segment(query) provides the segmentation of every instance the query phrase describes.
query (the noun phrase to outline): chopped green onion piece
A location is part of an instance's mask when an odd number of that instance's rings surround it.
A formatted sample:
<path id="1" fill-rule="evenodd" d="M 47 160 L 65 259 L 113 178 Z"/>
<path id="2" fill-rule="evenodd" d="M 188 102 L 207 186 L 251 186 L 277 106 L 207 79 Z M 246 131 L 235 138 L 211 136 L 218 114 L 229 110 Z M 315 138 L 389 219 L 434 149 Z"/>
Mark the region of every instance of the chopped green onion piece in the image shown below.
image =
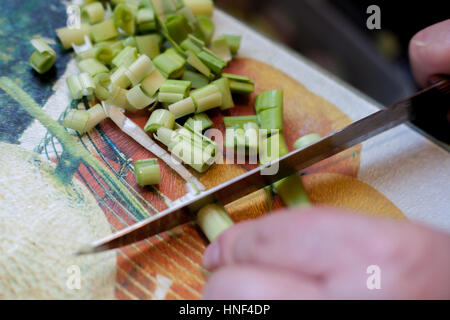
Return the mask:
<path id="1" fill-rule="evenodd" d="M 155 11 L 157 18 L 163 23 L 165 23 L 167 14 L 174 13 L 176 12 L 177 8 L 176 4 L 171 0 L 152 0 L 152 5 Z"/>
<path id="2" fill-rule="evenodd" d="M 127 110 L 131 112 L 135 112 L 138 110 L 132 106 L 128 101 L 127 96 L 128 90 L 122 88 L 118 86 L 112 85 L 111 91 L 108 100 L 106 100 L 106 104 L 107 103 L 117 107 Z"/>
<path id="3" fill-rule="evenodd" d="M 253 123 L 257 125 L 258 123 L 258 119 L 256 115 L 251 115 L 253 116 L 243 116 L 225 117 L 223 118 L 225 125 L 225 127 L 230 128 L 244 128 L 244 124 L 249 123 Z"/>
<path id="4" fill-rule="evenodd" d="M 157 130 L 157 134 L 153 136 L 170 149 L 174 144 L 179 142 L 181 140 L 177 133 L 174 130 L 163 127 L 161 127 Z"/>
<path id="5" fill-rule="evenodd" d="M 251 154 L 257 155 L 259 144 L 259 129 L 260 129 L 259 125 L 253 122 L 249 122 L 244 124 L 245 140 L 245 145 Z"/>
<path id="6" fill-rule="evenodd" d="M 229 80 L 226 78 L 221 78 L 211 83 L 215 86 L 220 90 L 222 97 L 222 101 L 221 110 L 227 110 L 234 107 L 234 102 L 232 98 L 231 91 L 230 92 Z"/>
<path id="7" fill-rule="evenodd" d="M 184 95 L 183 94 L 173 93 L 167 93 L 159 92 L 158 97 L 158 101 L 162 103 L 171 104 L 173 104 L 180 101 L 184 99 Z"/>
<path id="8" fill-rule="evenodd" d="M 273 108 L 283 108 L 283 91 L 279 90 L 270 90 L 262 93 L 256 97 L 255 104 L 255 109 L 257 113 L 260 113 L 261 111 Z"/>
<path id="9" fill-rule="evenodd" d="M 172 129 L 174 127 L 175 121 L 175 117 L 170 111 L 163 109 L 158 109 L 154 111 L 153 111 L 144 129 L 147 132 L 157 132 L 159 128 L 163 127 L 168 129 Z"/>
<path id="10" fill-rule="evenodd" d="M 252 79 L 248 77 L 232 74 L 224 73 L 223 72 L 222 77 L 228 78 L 230 82 L 230 89 L 232 93 L 241 94 L 251 94 L 254 90 L 254 83 Z"/>
<path id="11" fill-rule="evenodd" d="M 261 144 L 259 149 L 260 163 L 263 165 L 267 163 L 275 160 L 289 153 L 286 143 L 283 136 L 281 132 L 275 133 L 268 137 L 263 137 L 261 140 Z"/>
<path id="12" fill-rule="evenodd" d="M 147 55 L 143 54 L 144 55 L 140 55 L 138 59 L 131 64 L 126 72 L 127 77 L 128 77 L 132 84 L 134 86 L 138 84 L 152 72 L 154 68 L 154 66 L 151 60 Z"/>
<path id="13" fill-rule="evenodd" d="M 150 34 L 150 35 L 137 36 L 135 37 L 137 46 L 137 48 L 140 54 L 144 54 L 148 56 L 148 57 L 152 59 L 159 55 L 160 54 L 160 50 L 159 41 L 158 37 Z"/>
<path id="14" fill-rule="evenodd" d="M 150 159 L 146 160 L 141 160 L 134 162 L 134 165 L 136 181 L 141 187 L 152 185 L 160 184 L 162 179 L 161 176 L 161 172 L 160 167 L 157 162 L 157 159 Z"/>
<path id="15" fill-rule="evenodd" d="M 137 8 L 130 4 L 124 2 L 117 5 L 114 9 L 114 23 L 117 28 L 122 30 L 128 35 L 135 35 L 135 17 L 137 13 Z"/>
<path id="16" fill-rule="evenodd" d="M 56 57 L 56 52 L 41 38 L 31 40 L 31 43 L 36 50 L 32 54 L 29 60 L 31 65 L 38 73 L 42 74 L 48 71 L 53 65 L 55 61 Z"/>
<path id="17" fill-rule="evenodd" d="M 184 0 L 185 5 L 189 7 L 195 16 L 206 16 L 211 17 L 213 13 L 214 5 L 212 0 Z"/>
<path id="18" fill-rule="evenodd" d="M 213 22 L 209 17 L 205 16 L 199 16 L 198 19 L 198 29 L 195 34 L 209 44 L 211 41 L 214 35 L 215 30 L 215 26 Z"/>
<path id="19" fill-rule="evenodd" d="M 190 9 L 190 8 L 186 6 L 185 7 L 183 3 L 183 7 L 177 10 L 177 14 L 183 15 L 187 20 L 191 29 L 194 30 L 196 29 L 197 19 Z M 184 0 L 180 0 L 181 2 Z"/>
<path id="20" fill-rule="evenodd" d="M 110 94 L 108 88 L 111 82 L 109 73 L 100 73 L 95 76 L 93 80 L 96 85 L 95 90 L 94 92 L 96 97 L 100 100 L 106 100 L 109 98 Z"/>
<path id="21" fill-rule="evenodd" d="M 229 80 L 233 80 L 246 83 L 252 83 L 253 85 L 254 81 L 250 78 L 245 76 L 234 74 L 226 73 L 222 73 L 222 77 L 228 78 Z"/>
<path id="22" fill-rule="evenodd" d="M 112 60 L 112 64 L 116 67 L 124 66 L 124 67 L 128 68 L 132 63 L 136 61 L 138 57 L 138 53 L 136 48 L 134 47 L 126 47 L 118 53 L 116 57 Z"/>
<path id="23" fill-rule="evenodd" d="M 215 159 L 211 154 L 211 150 L 205 150 L 201 147 L 192 142 L 185 139 L 183 139 L 175 145 L 169 150 L 178 157 L 184 162 L 200 173 L 204 173 L 210 167 L 210 163 Z"/>
<path id="24" fill-rule="evenodd" d="M 72 44 L 78 45 L 82 45 L 85 41 L 85 36 L 89 34 L 90 28 L 91 27 L 87 24 L 81 24 L 79 29 L 75 28 L 71 28 L 67 27 L 56 29 L 56 33 L 61 43 L 65 49 L 69 49 L 72 48 Z"/>
<path id="25" fill-rule="evenodd" d="M 227 62 L 222 59 L 219 57 L 214 53 L 208 49 L 204 48 L 203 51 L 198 54 L 197 53 L 198 58 L 216 74 L 220 74 L 225 67 L 227 66 Z"/>
<path id="26" fill-rule="evenodd" d="M 173 104 L 174 103 L 184 99 L 187 95 L 191 87 L 191 82 L 187 81 L 177 80 L 166 80 L 161 86 L 158 96 L 158 100 L 163 103 Z"/>
<path id="27" fill-rule="evenodd" d="M 223 207 L 216 204 L 209 204 L 204 207 L 198 211 L 197 216 L 197 223 L 200 227 L 210 242 L 214 242 L 220 234 L 221 234 L 227 229 L 233 226 L 234 224 L 233 220 L 229 217 L 227 213 Z"/>
<path id="28" fill-rule="evenodd" d="M 174 114 L 177 119 L 193 113 L 195 113 L 196 109 L 195 103 L 191 97 L 182 100 L 168 106 L 169 111 L 173 114 Z"/>
<path id="29" fill-rule="evenodd" d="M 189 33 L 192 31 L 185 16 L 177 14 L 172 14 L 167 16 L 167 18 L 165 22 L 167 30 L 170 36 L 175 42 L 179 43 L 186 39 Z"/>
<path id="30" fill-rule="evenodd" d="M 247 83 L 231 80 L 230 81 L 230 89 L 232 93 L 238 94 L 242 94 L 246 95 L 250 94 L 254 92 L 254 87 L 255 87 L 253 83 Z"/>
<path id="31" fill-rule="evenodd" d="M 137 47 L 137 45 L 136 40 L 134 36 L 130 36 L 126 38 L 121 41 L 124 47 L 128 47 L 126 46 L 133 47 Z"/>
<path id="32" fill-rule="evenodd" d="M 160 90 L 160 92 L 167 93 L 175 93 L 182 94 L 184 99 L 187 95 L 191 87 L 191 82 L 189 81 L 177 80 L 167 80 L 161 85 Z"/>
<path id="33" fill-rule="evenodd" d="M 84 134 L 86 132 L 85 129 L 87 125 L 87 123 L 89 119 L 89 115 L 87 111 L 83 110 L 72 109 L 67 112 L 67 113 L 62 123 L 64 127 L 72 129 L 77 131 L 81 134 Z"/>
<path id="34" fill-rule="evenodd" d="M 207 137 L 197 130 L 191 130 L 185 127 L 179 126 L 181 125 L 176 124 L 176 131 L 179 135 L 184 136 L 182 137 L 189 140 L 187 141 L 191 141 L 198 146 L 204 149 L 210 145 L 217 145 L 216 143 Z M 214 154 L 215 149 L 210 153 L 210 156 Z"/>
<path id="35" fill-rule="evenodd" d="M 256 156 L 258 152 L 259 142 L 259 126 L 252 122 L 250 122 L 243 125 L 244 128 L 234 127 L 230 127 L 226 128 L 226 134 L 225 147 L 228 149 L 237 149 L 239 153 L 246 150 L 251 154 Z"/>
<path id="36" fill-rule="evenodd" d="M 98 74 L 101 73 L 107 73 L 110 71 L 109 70 L 106 66 L 96 59 L 91 58 L 89 59 L 81 60 L 78 64 L 78 68 L 83 72 L 87 73 L 91 76 L 93 77 Z"/>
<path id="37" fill-rule="evenodd" d="M 168 147 L 169 151 L 197 171 L 201 173 L 205 172 L 210 166 L 210 165 L 214 160 L 213 152 L 200 146 L 194 143 L 194 141 L 189 141 L 189 137 L 183 136 L 172 130 L 162 127 L 158 129 L 157 133 L 154 137 Z M 211 148 L 216 148 L 212 143 Z"/>
<path id="38" fill-rule="evenodd" d="M 258 114 L 259 123 L 262 129 L 266 129 L 269 130 L 274 129 L 279 130 L 283 130 L 283 110 L 279 108 L 271 108 L 273 109 L 268 109 L 264 110 L 259 113 Z"/>
<path id="39" fill-rule="evenodd" d="M 177 11 L 185 7 L 184 0 L 172 0 L 172 2 L 173 2 L 175 6 L 175 10 Z"/>
<path id="40" fill-rule="evenodd" d="M 195 114 L 192 118 L 190 118 L 185 122 L 184 127 L 194 132 L 198 132 L 199 131 L 201 132 L 213 126 L 213 123 L 206 113 Z M 199 130 L 196 129 L 198 128 Z"/>
<path id="41" fill-rule="evenodd" d="M 139 10 L 137 14 L 136 23 L 140 32 L 143 33 L 154 31 L 157 29 L 156 19 L 155 14 L 152 7 L 150 6 L 151 7 L 146 7 Z"/>
<path id="42" fill-rule="evenodd" d="M 94 2 L 84 6 L 81 11 L 81 18 L 90 24 L 94 24 L 102 21 L 104 18 L 105 11 L 102 4 L 99 2 Z"/>
<path id="43" fill-rule="evenodd" d="M 239 150 L 245 150 L 246 144 L 246 138 L 244 129 L 241 129 L 237 128 L 239 129 L 234 129 L 235 131 L 235 145 L 238 149 Z"/>
<path id="44" fill-rule="evenodd" d="M 191 51 L 196 54 L 201 52 L 203 47 L 204 47 L 204 43 L 200 45 L 192 39 L 190 38 L 188 38 L 181 43 L 180 46 L 185 52 L 187 52 Z"/>
<path id="45" fill-rule="evenodd" d="M 201 39 L 192 34 L 191 33 L 188 37 L 188 39 L 192 41 L 194 44 L 194 45 L 203 50 L 203 47 L 204 49 L 206 45 L 205 41 L 204 41 Z"/>
<path id="46" fill-rule="evenodd" d="M 217 38 L 218 40 L 223 39 L 224 39 L 227 41 L 229 49 L 233 56 L 237 54 L 239 50 L 242 37 L 241 36 L 233 35 L 223 35 Z"/>
<path id="47" fill-rule="evenodd" d="M 263 129 L 272 130 L 272 129 L 281 130 L 283 129 L 283 91 L 279 90 L 271 90 L 264 92 L 257 96 L 255 102 L 255 109 L 257 113 L 261 128 Z"/>
<path id="48" fill-rule="evenodd" d="M 217 107 L 222 106 L 222 94 L 218 87 L 212 84 L 210 84 L 202 88 L 197 89 L 191 92 L 191 96 L 195 104 L 196 108 L 196 113 L 200 113 L 211 109 Z"/>
<path id="49" fill-rule="evenodd" d="M 141 88 L 140 84 L 133 87 L 133 88 L 128 91 L 126 96 L 128 101 L 135 109 L 140 110 L 144 109 L 145 108 L 155 102 L 155 99 L 150 97 L 145 94 Z"/>
<path id="50" fill-rule="evenodd" d="M 279 194 L 282 200 L 287 207 L 292 207 L 309 206 L 310 202 L 302 181 L 301 176 L 297 173 L 292 175 L 273 184 L 273 189 L 275 193 Z M 322 137 L 318 134 L 314 133 L 312 134 L 306 135 L 297 140 L 294 144 L 294 148 L 298 149 L 302 148 L 318 140 Z"/>
<path id="51" fill-rule="evenodd" d="M 193 89 L 197 89 L 205 86 L 209 84 L 209 78 L 208 78 L 201 74 L 188 70 L 186 70 L 183 75 L 182 80 L 189 81 L 192 83 L 192 87 Z"/>
<path id="52" fill-rule="evenodd" d="M 211 150 L 204 150 L 202 145 L 195 144 L 188 136 L 181 135 L 174 131 L 163 127 L 162 127 L 157 130 L 156 138 L 168 147 L 170 152 L 174 154 L 184 162 L 200 173 L 205 172 L 210 167 L 210 163 L 214 160 Z"/>
<path id="53" fill-rule="evenodd" d="M 206 44 L 205 43 L 204 41 L 192 34 L 191 33 L 188 37 L 188 39 L 192 41 L 196 46 L 202 49 L 204 48 Z"/>
<path id="54" fill-rule="evenodd" d="M 109 40 L 99 43 L 100 44 L 105 44 L 110 46 L 112 50 L 113 50 L 118 53 L 119 52 L 122 50 L 123 50 L 124 47 L 121 41 L 117 40 Z"/>
<path id="55" fill-rule="evenodd" d="M 55 52 L 48 44 L 44 39 L 40 38 L 35 38 L 30 41 L 32 45 L 35 49 L 37 51 L 40 53 L 44 53 L 47 52 L 51 53 L 55 53 Z"/>
<path id="56" fill-rule="evenodd" d="M 112 86 L 118 86 L 122 88 L 126 89 L 131 85 L 131 81 L 129 79 L 126 74 L 127 70 L 124 66 L 120 66 L 111 76 L 110 78 Z"/>
<path id="57" fill-rule="evenodd" d="M 192 51 L 188 51 L 188 55 L 187 62 L 195 69 L 201 73 L 205 76 L 209 78 L 212 78 L 213 76 L 209 67 L 204 64 Z"/>
<path id="58" fill-rule="evenodd" d="M 294 146 L 296 149 L 300 149 L 309 145 L 321 139 L 321 137 L 320 135 L 316 133 L 312 133 L 304 136 L 295 141 Z"/>
<path id="59" fill-rule="evenodd" d="M 119 33 L 116 28 L 112 19 L 107 19 L 109 20 L 104 20 L 104 21 L 91 26 L 90 29 L 90 33 L 92 37 L 95 42 L 99 42 L 116 38 L 119 34 Z"/>
<path id="60" fill-rule="evenodd" d="M 91 96 L 95 89 L 95 85 L 92 79 L 89 74 L 85 73 L 80 73 L 82 74 L 69 76 L 66 80 L 69 90 L 72 99 L 80 99 L 84 96 Z"/>
<path id="61" fill-rule="evenodd" d="M 86 124 L 85 131 L 85 132 L 89 132 L 90 131 L 102 121 L 107 118 L 107 116 L 103 108 L 100 104 L 96 104 L 96 105 L 87 110 L 88 116 L 88 120 Z"/>
<path id="62" fill-rule="evenodd" d="M 184 70 L 186 62 L 183 57 L 178 54 L 175 49 L 171 48 L 163 53 L 156 57 L 153 61 L 155 65 L 163 75 L 167 78 L 171 77 L 176 78 L 178 74 L 181 78 L 182 74 L 179 74 Z"/>
<path id="63" fill-rule="evenodd" d="M 77 45 L 73 44 L 72 46 L 75 53 L 78 56 L 83 52 L 90 50 L 94 47 L 93 46 L 89 36 L 86 35 L 85 38 L 85 42 L 81 45 Z"/>
<path id="64" fill-rule="evenodd" d="M 307 194 L 302 182 L 301 176 L 297 173 L 272 184 L 272 186 L 275 193 L 279 194 L 284 204 L 289 207 L 305 207 L 310 206 L 310 202 Z"/>
<path id="65" fill-rule="evenodd" d="M 94 58 L 105 64 L 111 65 L 112 64 L 112 60 L 114 57 L 119 51 L 114 50 L 112 47 L 104 43 L 100 43 L 94 47 L 94 56 L 90 58 Z"/>
<path id="66" fill-rule="evenodd" d="M 111 66 L 112 64 L 112 59 L 115 57 L 123 50 L 124 46 L 121 41 L 115 40 L 110 40 L 102 42 L 96 44 L 94 48 L 99 49 L 95 53 L 94 57 L 103 62 Z"/>
<path id="67" fill-rule="evenodd" d="M 230 50 L 226 39 L 217 39 L 212 42 L 211 49 L 212 53 L 213 52 L 219 57 L 225 61 L 228 62 L 232 60 L 232 55 Z"/>
<path id="68" fill-rule="evenodd" d="M 151 2 L 151 0 L 139 0 L 138 8 L 140 9 L 143 8 L 153 8 Z"/>
<path id="69" fill-rule="evenodd" d="M 97 47 L 92 47 L 92 48 L 82 51 L 76 54 L 76 59 L 79 60 L 83 60 L 91 58 L 96 58 L 95 54 L 97 49 L 95 48 Z"/>
<path id="70" fill-rule="evenodd" d="M 235 135 L 236 129 L 234 128 L 226 128 L 225 133 L 225 141 L 224 145 L 226 149 L 230 149 L 231 150 L 235 149 L 235 144 L 236 146 L 235 139 Z"/>
<path id="71" fill-rule="evenodd" d="M 183 128 L 176 131 L 179 135 L 180 139 L 186 143 L 190 144 L 192 151 L 200 152 L 197 155 L 193 154 L 191 159 L 194 159 L 193 163 L 196 163 L 202 165 L 207 164 L 211 164 L 218 146 L 217 144 L 209 140 L 199 132 L 195 133 L 185 128 Z M 191 164 L 192 162 L 188 162 Z"/>
<path id="72" fill-rule="evenodd" d="M 150 96 L 154 96 L 166 79 L 160 72 L 159 70 L 155 68 L 141 83 L 141 86 L 145 93 Z"/>

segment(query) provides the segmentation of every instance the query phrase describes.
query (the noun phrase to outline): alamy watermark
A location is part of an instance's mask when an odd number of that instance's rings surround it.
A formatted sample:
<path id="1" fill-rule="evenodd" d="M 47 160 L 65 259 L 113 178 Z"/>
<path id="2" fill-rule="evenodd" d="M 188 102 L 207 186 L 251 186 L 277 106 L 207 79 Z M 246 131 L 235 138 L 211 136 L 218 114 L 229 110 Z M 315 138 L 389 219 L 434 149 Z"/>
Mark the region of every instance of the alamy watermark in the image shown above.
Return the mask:
<path id="1" fill-rule="evenodd" d="M 76 5 L 68 5 L 66 9 L 67 19 L 66 24 L 69 29 L 80 29 L 81 27 L 81 18 L 80 7 Z"/>
<path id="2" fill-rule="evenodd" d="M 368 267 L 367 266 L 366 273 L 370 275 L 367 279 L 366 284 L 367 288 L 370 290 L 380 290 L 381 288 L 381 268 L 377 265 L 372 265 Z"/>
<path id="3" fill-rule="evenodd" d="M 366 13 L 370 15 L 367 20 L 366 25 L 369 30 L 380 30 L 381 28 L 381 8 L 377 5 L 370 5 L 367 9 Z"/>
<path id="4" fill-rule="evenodd" d="M 81 288 L 81 270 L 79 266 L 77 265 L 72 265 L 68 267 L 66 271 L 68 275 L 68 277 L 66 281 L 66 285 L 68 289 L 73 290 L 80 290 Z"/>

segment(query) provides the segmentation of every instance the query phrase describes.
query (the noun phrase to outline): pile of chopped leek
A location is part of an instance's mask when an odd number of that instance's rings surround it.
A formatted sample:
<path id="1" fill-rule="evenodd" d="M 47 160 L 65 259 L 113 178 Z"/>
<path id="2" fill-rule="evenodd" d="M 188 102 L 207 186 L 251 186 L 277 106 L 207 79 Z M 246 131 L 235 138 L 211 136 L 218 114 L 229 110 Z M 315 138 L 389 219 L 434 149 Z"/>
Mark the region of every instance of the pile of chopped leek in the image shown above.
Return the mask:
<path id="1" fill-rule="evenodd" d="M 214 38 L 215 27 L 212 20 L 213 0 L 125 0 L 99 1 L 85 0 L 81 8 L 82 23 L 80 28 L 62 28 L 55 30 L 63 48 L 74 50 L 79 72 L 66 79 L 71 98 L 75 100 L 87 99 L 93 107 L 86 110 L 70 109 L 63 122 L 64 126 L 84 134 L 108 117 L 104 108 L 105 104 L 131 112 L 148 110 L 149 118 L 144 130 L 167 147 L 171 153 L 202 174 L 214 163 L 218 153 L 218 145 L 203 133 L 214 125 L 207 113 L 213 109 L 227 110 L 235 107 L 233 99 L 234 95 L 248 95 L 254 92 L 255 84 L 253 79 L 240 75 L 223 73 L 228 64 L 238 54 L 242 36 L 226 34 Z M 226 129 L 225 148 L 256 155 L 262 165 L 289 153 L 283 135 L 283 91 L 271 90 L 259 94 L 255 101 L 255 116 L 223 117 Z M 273 190 L 280 195 L 287 206 L 304 205 L 309 203 L 298 174 L 273 184 Z M 198 212 L 200 226 L 221 225 L 215 230 L 204 231 L 212 239 L 233 222 L 223 218 L 224 209 L 217 205 L 209 205 Z M 30 58 L 31 65 L 38 73 L 45 73 L 52 67 L 56 56 L 55 52 L 43 39 L 33 39 L 32 44 L 36 50 Z M 142 186 L 158 184 L 162 181 L 157 159 L 138 160 L 134 164 L 137 183 Z M 294 146 L 299 148 L 317 139 L 315 135 L 305 137 Z"/>
<path id="2" fill-rule="evenodd" d="M 213 4 L 211 0 L 130 0 L 126 1 L 85 1 L 81 8 L 82 25 L 79 29 L 61 28 L 55 31 L 64 49 L 73 48 L 80 73 L 67 78 L 67 83 L 72 100 L 84 99 L 120 108 L 129 112 L 149 110 L 149 119 L 145 127 L 145 131 L 167 146 L 170 152 L 199 172 L 205 172 L 215 160 L 217 145 L 202 134 L 207 129 L 214 125 L 205 112 L 215 108 L 226 110 L 234 107 L 233 94 L 251 94 L 254 89 L 253 80 L 239 75 L 221 73 L 238 52 L 241 41 L 240 35 L 222 35 L 214 39 L 215 26 L 212 20 Z M 82 110 L 71 110 L 63 123 L 66 127 L 77 131 L 81 134 L 88 132 L 107 116 L 97 116 L 98 111 Z M 42 39 L 32 41 L 37 50 L 32 57 L 32 66 L 40 72 L 46 72 L 54 61 L 54 52 Z"/>

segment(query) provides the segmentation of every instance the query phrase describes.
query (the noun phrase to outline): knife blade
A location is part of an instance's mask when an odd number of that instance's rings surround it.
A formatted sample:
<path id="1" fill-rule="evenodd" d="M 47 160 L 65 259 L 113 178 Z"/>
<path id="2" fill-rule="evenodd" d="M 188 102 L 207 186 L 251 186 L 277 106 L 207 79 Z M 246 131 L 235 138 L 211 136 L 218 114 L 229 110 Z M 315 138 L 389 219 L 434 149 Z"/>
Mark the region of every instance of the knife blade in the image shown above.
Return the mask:
<path id="1" fill-rule="evenodd" d="M 434 84 L 410 97 L 395 104 L 390 107 L 374 113 L 308 146 L 290 153 L 268 164 L 261 166 L 227 182 L 206 191 L 188 201 L 178 204 L 147 219 L 137 223 L 114 234 L 91 244 L 80 249 L 76 254 L 83 254 L 94 253 L 117 248 L 140 241 L 188 222 L 195 219 L 195 212 L 203 206 L 213 201 L 218 201 L 224 205 L 232 202 L 246 195 L 256 191 L 284 178 L 343 151 L 408 121 L 412 121 L 426 112 L 428 118 L 432 112 L 439 116 L 448 113 L 450 103 L 449 99 L 450 83 L 448 79 L 440 78 Z M 279 167 L 274 175 L 265 175 L 273 167 Z M 431 105 L 430 109 L 425 107 Z"/>

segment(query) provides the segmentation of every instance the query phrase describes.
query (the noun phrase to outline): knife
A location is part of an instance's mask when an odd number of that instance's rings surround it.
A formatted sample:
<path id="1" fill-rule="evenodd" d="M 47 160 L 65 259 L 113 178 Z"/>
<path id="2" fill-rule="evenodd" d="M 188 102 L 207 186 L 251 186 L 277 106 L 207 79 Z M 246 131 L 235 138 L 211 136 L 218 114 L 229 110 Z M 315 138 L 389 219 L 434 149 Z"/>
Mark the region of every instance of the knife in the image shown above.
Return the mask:
<path id="1" fill-rule="evenodd" d="M 432 119 L 446 130 L 450 129 L 448 120 L 450 103 L 450 80 L 443 77 L 436 77 L 430 86 L 414 95 L 391 106 L 374 113 L 304 148 L 294 151 L 279 159 L 250 171 L 225 183 L 203 192 L 190 200 L 183 202 L 107 237 L 80 249 L 76 254 L 86 254 L 100 252 L 129 245 L 166 231 L 195 219 L 195 212 L 208 203 L 218 201 L 224 205 L 232 202 L 284 178 L 343 151 L 408 121 L 414 121 L 418 119 Z M 264 175 L 272 166 L 278 166 L 278 173 L 271 175 Z"/>

